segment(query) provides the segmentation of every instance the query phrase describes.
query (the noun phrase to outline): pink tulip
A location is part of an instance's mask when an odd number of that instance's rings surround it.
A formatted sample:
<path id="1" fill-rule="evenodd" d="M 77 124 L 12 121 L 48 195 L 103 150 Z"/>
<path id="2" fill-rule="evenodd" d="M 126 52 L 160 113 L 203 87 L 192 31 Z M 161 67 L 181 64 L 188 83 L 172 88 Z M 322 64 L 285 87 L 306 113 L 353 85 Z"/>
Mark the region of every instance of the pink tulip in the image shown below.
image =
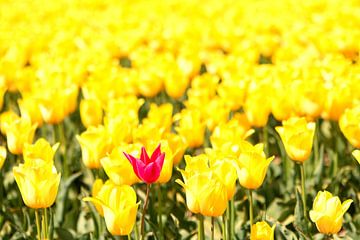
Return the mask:
<path id="1" fill-rule="evenodd" d="M 156 181 L 159 177 L 163 166 L 165 155 L 165 153 L 161 153 L 161 149 L 160 143 L 156 149 L 155 149 L 150 158 L 149 157 L 144 147 L 142 147 L 141 152 L 140 159 L 135 158 L 131 155 L 124 152 L 124 154 L 128 160 L 129 160 L 133 167 L 133 169 L 138 178 L 145 182 L 145 183 L 150 184 Z"/>

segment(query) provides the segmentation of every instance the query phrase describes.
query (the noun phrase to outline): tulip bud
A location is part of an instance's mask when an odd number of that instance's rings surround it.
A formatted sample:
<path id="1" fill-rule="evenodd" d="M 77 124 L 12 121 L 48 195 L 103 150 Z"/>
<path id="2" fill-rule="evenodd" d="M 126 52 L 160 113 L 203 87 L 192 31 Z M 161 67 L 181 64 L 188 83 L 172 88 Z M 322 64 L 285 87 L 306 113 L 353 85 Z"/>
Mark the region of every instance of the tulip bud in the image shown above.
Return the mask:
<path id="1" fill-rule="evenodd" d="M 354 147 L 359 148 L 360 146 L 360 138 L 359 140 L 360 132 L 360 128 L 359 124 L 360 120 L 360 106 L 357 107 L 345 110 L 345 111 L 341 116 L 339 120 L 339 125 L 342 132 L 347 139 Z"/>
<path id="2" fill-rule="evenodd" d="M 283 142 L 286 151 L 290 158 L 295 161 L 299 162 L 303 162 L 309 158 L 311 152 L 315 130 L 315 123 L 312 122 L 308 123 L 305 118 L 293 117 L 283 122 L 283 127 L 276 127 L 276 130 L 279 134 Z"/>
<path id="3" fill-rule="evenodd" d="M 29 119 L 25 119 L 22 118 L 18 119 L 12 123 L 10 125 L 6 131 L 7 135 L 7 144 L 9 151 L 13 154 L 22 154 L 25 143 L 32 143 L 35 132 L 37 126 L 36 124 L 32 125 Z"/>
<path id="4" fill-rule="evenodd" d="M 79 106 L 81 121 L 86 128 L 88 128 L 91 126 L 97 126 L 101 124 L 102 122 L 103 112 L 100 101 L 99 101 L 95 99 L 82 99 Z"/>
<path id="5" fill-rule="evenodd" d="M 327 234 L 335 234 L 340 231 L 342 226 L 343 216 L 350 206 L 353 201 L 352 199 L 347 200 L 342 203 L 338 197 L 333 196 L 330 192 L 324 191 L 319 191 L 313 203 L 313 208 L 310 212 L 310 218 L 315 224 L 320 233 Z"/>
<path id="6" fill-rule="evenodd" d="M 251 233 L 250 240 L 274 240 L 274 233 L 276 225 L 275 224 L 271 227 L 270 228 L 269 224 L 264 221 L 260 221 L 262 222 L 258 222 L 251 227 Z"/>

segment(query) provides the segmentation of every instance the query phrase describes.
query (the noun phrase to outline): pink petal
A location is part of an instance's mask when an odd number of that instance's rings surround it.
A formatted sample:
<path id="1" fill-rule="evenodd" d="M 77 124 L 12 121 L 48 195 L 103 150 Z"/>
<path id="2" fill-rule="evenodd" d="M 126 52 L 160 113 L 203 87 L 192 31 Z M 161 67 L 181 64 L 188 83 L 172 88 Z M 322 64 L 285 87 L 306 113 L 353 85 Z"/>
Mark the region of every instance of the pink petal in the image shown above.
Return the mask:
<path id="1" fill-rule="evenodd" d="M 145 172 L 146 165 L 140 160 L 138 161 L 137 162 L 137 167 L 136 165 L 137 169 L 138 175 L 137 175 L 142 181 L 147 182 L 144 172 Z"/>
<path id="2" fill-rule="evenodd" d="M 147 153 L 145 148 L 143 147 L 142 146 L 140 159 L 143 163 L 148 164 L 150 161 L 150 159 Z"/>
<path id="3" fill-rule="evenodd" d="M 161 144 L 159 144 L 152 154 L 151 156 L 151 160 L 149 161 L 153 162 L 160 156 L 161 152 Z"/>
<path id="4" fill-rule="evenodd" d="M 155 161 L 155 162 L 157 166 L 160 170 L 161 173 L 162 168 L 164 163 L 165 153 L 162 153 Z"/>
<path id="5" fill-rule="evenodd" d="M 140 162 L 142 161 L 140 161 L 131 155 L 124 152 L 123 153 L 125 156 L 130 162 L 133 168 L 135 174 L 139 177 L 138 166 L 137 166 L 138 164 L 136 163 Z"/>
<path id="6" fill-rule="evenodd" d="M 161 170 L 155 163 L 151 163 L 145 167 L 144 174 L 144 178 L 146 178 L 146 182 L 148 183 L 152 183 L 156 181 L 159 178 Z"/>

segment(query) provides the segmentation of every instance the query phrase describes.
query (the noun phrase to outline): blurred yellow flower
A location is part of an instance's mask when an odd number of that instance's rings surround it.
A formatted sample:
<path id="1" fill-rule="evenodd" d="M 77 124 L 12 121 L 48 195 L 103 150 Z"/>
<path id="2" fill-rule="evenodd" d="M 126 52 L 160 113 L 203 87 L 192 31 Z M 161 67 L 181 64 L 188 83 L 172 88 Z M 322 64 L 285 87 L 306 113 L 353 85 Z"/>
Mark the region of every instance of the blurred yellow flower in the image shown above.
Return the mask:
<path id="1" fill-rule="evenodd" d="M 350 206 L 353 200 L 349 199 L 341 203 L 339 197 L 333 196 L 330 192 L 324 191 L 319 191 L 313 203 L 313 208 L 310 212 L 310 219 L 315 223 L 317 228 L 321 233 L 326 234 L 334 234 L 338 233 L 341 229 L 343 220 L 343 216 Z"/>
<path id="2" fill-rule="evenodd" d="M 354 150 L 352 153 L 352 154 L 354 157 L 359 163 L 360 165 L 360 150 Z"/>
<path id="3" fill-rule="evenodd" d="M 0 146 L 0 171 L 6 159 L 7 153 L 6 147 L 2 146 Z"/>
<path id="4" fill-rule="evenodd" d="M 309 158 L 311 151 L 313 143 L 313 139 L 315 131 L 315 122 L 310 122 L 308 123 L 304 117 L 302 118 L 297 117 L 293 117 L 289 119 L 282 122 L 284 126 L 275 128 L 279 134 L 281 138 L 287 153 L 292 160 L 298 162 L 303 162 Z"/>
<path id="5" fill-rule="evenodd" d="M 360 137 L 359 139 L 360 133 L 360 124 L 359 126 L 360 120 L 360 106 L 358 106 L 353 108 L 347 109 L 345 111 L 341 116 L 339 120 L 339 126 L 342 132 L 347 139 L 354 147 L 359 148 L 360 148 Z"/>
<path id="6" fill-rule="evenodd" d="M 106 130 L 101 124 L 100 126 L 96 127 L 91 127 L 89 128 L 79 136 L 77 134 L 76 138 L 80 144 L 82 153 L 82 159 L 85 166 L 91 169 L 97 168 L 101 168 L 100 159 L 104 157 L 110 149 L 110 140 Z"/>
<path id="7" fill-rule="evenodd" d="M 13 154 L 22 154 L 25 143 L 32 143 L 35 132 L 37 125 L 35 124 L 31 124 L 30 120 L 28 119 L 18 118 L 20 119 L 18 119 L 11 123 L 6 131 L 7 140 L 7 144 L 9 151 Z"/>
<path id="8" fill-rule="evenodd" d="M 1 113 L 0 117 L 0 121 L 1 133 L 6 136 L 7 132 L 8 129 L 11 124 L 16 120 L 20 118 L 16 113 L 10 110 L 11 111 L 6 111 L 2 113 Z"/>
<path id="9" fill-rule="evenodd" d="M 210 163 L 211 169 L 218 177 L 227 190 L 227 199 L 230 200 L 232 199 L 234 195 L 236 190 L 236 186 L 237 174 L 236 167 L 234 161 L 225 158 L 223 159 L 219 159 L 214 162 L 215 163 Z"/>
<path id="10" fill-rule="evenodd" d="M 251 227 L 251 233 L 250 240 L 274 240 L 274 233 L 276 225 L 274 224 L 271 228 L 268 223 L 264 221 L 260 221 L 262 222 L 258 222 Z"/>
<path id="11" fill-rule="evenodd" d="M 82 199 L 85 201 L 90 201 L 101 206 L 103 211 L 106 225 L 107 228 L 112 235 L 126 235 L 130 234 L 132 230 L 136 220 L 136 216 L 139 203 L 136 203 L 136 194 L 134 190 L 130 186 L 126 185 L 118 186 L 112 183 L 105 184 L 98 193 L 96 197 L 89 197 Z"/>
<path id="12" fill-rule="evenodd" d="M 152 104 L 150 105 L 150 109 L 147 116 L 142 122 L 145 125 L 150 122 L 159 128 L 164 128 L 164 131 L 169 132 L 170 132 L 172 124 L 172 116 L 173 108 L 172 104 L 168 103 L 160 105 Z"/>
<path id="13" fill-rule="evenodd" d="M 135 174 L 132 166 L 128 159 L 125 156 L 123 152 L 130 154 L 133 156 L 138 157 L 140 156 L 140 150 L 142 145 L 138 143 L 133 144 L 124 144 L 113 149 L 111 153 L 107 156 L 101 159 L 101 164 L 109 178 L 117 185 L 131 185 L 135 183 L 140 182 L 140 180 Z"/>
<path id="14" fill-rule="evenodd" d="M 101 124 L 102 122 L 103 114 L 103 110 L 100 102 L 96 99 L 81 99 L 79 109 L 80 113 L 81 121 L 86 128 L 90 127 L 91 126 L 97 126 Z"/>
<path id="15" fill-rule="evenodd" d="M 22 119 L 23 118 L 28 118 L 32 123 L 36 123 L 40 128 L 43 123 L 42 115 L 41 114 L 38 101 L 35 98 L 31 97 L 25 97 L 27 98 L 20 99 L 19 98 L 18 103 Z"/>
<path id="16" fill-rule="evenodd" d="M 24 202 L 26 206 L 37 209 L 40 208 L 47 208 L 51 206 L 54 202 L 57 194 L 60 181 L 61 174 L 56 171 L 55 167 L 51 164 L 39 164 L 35 167 L 34 165 L 30 166 L 26 164 L 21 164 L 13 168 L 13 173 L 17 184 L 19 188 Z"/>
<path id="17" fill-rule="evenodd" d="M 263 144 L 258 144 L 254 146 L 244 140 L 241 144 L 241 149 L 239 158 L 237 160 L 238 165 L 237 170 L 239 181 L 242 186 L 248 189 L 255 189 L 259 188 L 262 184 L 266 175 L 267 170 L 269 165 L 274 158 L 273 156 L 267 159 L 263 151 Z"/>
<path id="18" fill-rule="evenodd" d="M 205 127 L 205 123 L 202 122 L 200 114 L 198 111 L 186 109 L 187 110 L 183 110 L 178 114 L 173 117 L 175 121 L 179 120 L 178 127 L 175 127 L 175 129 L 178 133 L 181 136 L 185 138 L 188 145 L 188 146 L 193 148 L 198 147 L 202 145 L 204 141 Z"/>
<path id="19" fill-rule="evenodd" d="M 185 152 L 187 148 L 186 140 L 182 136 L 172 133 L 168 133 L 165 137 L 170 147 L 173 154 L 173 164 L 176 165 L 180 162 L 183 157 Z"/>

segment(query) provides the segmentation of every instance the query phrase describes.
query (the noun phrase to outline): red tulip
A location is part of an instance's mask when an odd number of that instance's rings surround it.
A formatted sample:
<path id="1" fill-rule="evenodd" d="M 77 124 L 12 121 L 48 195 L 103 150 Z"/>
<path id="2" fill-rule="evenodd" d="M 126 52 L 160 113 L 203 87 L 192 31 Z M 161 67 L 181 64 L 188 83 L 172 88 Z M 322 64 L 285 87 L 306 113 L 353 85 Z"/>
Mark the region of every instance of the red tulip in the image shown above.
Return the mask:
<path id="1" fill-rule="evenodd" d="M 150 184 L 156 181 L 159 177 L 163 166 L 165 155 L 165 153 L 161 153 L 160 145 L 160 143 L 156 149 L 155 149 L 150 158 L 149 157 L 144 147 L 142 147 L 141 152 L 140 159 L 135 158 L 131 155 L 124 152 L 124 154 L 128 160 L 129 160 L 132 165 L 134 171 L 138 178 L 145 182 L 145 183 Z"/>

